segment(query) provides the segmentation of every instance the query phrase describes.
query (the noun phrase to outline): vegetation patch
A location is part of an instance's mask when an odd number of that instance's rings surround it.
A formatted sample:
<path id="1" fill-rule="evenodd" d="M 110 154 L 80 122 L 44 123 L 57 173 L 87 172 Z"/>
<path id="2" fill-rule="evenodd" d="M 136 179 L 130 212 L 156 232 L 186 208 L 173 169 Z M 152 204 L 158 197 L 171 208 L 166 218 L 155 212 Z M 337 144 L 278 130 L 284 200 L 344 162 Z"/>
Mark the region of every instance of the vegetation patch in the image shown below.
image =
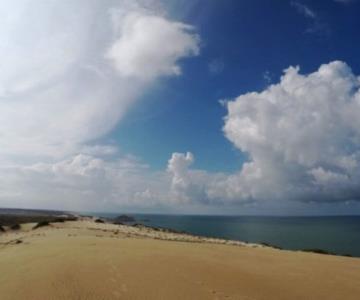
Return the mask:
<path id="1" fill-rule="evenodd" d="M 33 228 L 34 229 L 36 229 L 42 227 L 48 226 L 51 224 L 47 221 L 41 221 L 37 223 Z"/>
<path id="2" fill-rule="evenodd" d="M 9 227 L 16 224 L 33 223 L 37 223 L 39 222 L 46 221 L 50 223 L 56 222 L 75 221 L 78 219 L 77 217 L 69 214 L 70 215 L 42 215 L 26 214 L 26 211 L 21 214 L 1 214 L 0 212 L 0 224 L 3 226 L 9 226 Z M 1 213 L 1 208 L 0 211 Z"/>
<path id="3" fill-rule="evenodd" d="M 21 229 L 21 225 L 17 224 L 12 224 L 14 225 L 11 225 L 10 229 L 13 230 L 20 230 Z"/>
<path id="4" fill-rule="evenodd" d="M 264 246 L 280 250 L 284 249 L 283 248 L 272 244 L 270 244 L 266 242 L 261 242 L 260 244 Z"/>
<path id="5" fill-rule="evenodd" d="M 118 225 L 126 225 L 122 222 L 117 221 L 113 222 L 113 224 Z"/>
<path id="6" fill-rule="evenodd" d="M 301 251 L 308 252 L 321 254 L 332 255 L 336 255 L 326 250 L 315 248 L 313 249 L 304 249 Z"/>

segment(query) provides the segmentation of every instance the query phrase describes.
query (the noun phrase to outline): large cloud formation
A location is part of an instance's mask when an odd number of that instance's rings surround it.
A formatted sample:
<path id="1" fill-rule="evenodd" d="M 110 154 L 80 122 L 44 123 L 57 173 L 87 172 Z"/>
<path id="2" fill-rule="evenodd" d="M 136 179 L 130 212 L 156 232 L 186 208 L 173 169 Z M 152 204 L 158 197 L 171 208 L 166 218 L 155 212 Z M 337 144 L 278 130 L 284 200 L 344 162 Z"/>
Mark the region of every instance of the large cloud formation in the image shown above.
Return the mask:
<path id="1" fill-rule="evenodd" d="M 360 80 L 343 61 L 335 61 L 323 65 L 315 72 L 308 75 L 299 74 L 299 67 L 290 67 L 286 69 L 279 83 L 270 86 L 262 92 L 248 93 L 226 103 L 228 111 L 223 129 L 226 136 L 239 150 L 248 154 L 249 159 L 238 173 L 226 176 L 222 174 L 203 174 L 199 177 L 199 171 L 182 170 L 183 179 L 189 181 L 193 177 L 192 185 L 198 180 L 198 186 L 202 186 L 203 194 L 208 201 L 232 201 L 239 202 L 259 200 L 273 200 L 280 199 L 321 202 L 360 200 Z M 182 182 L 175 173 L 176 182 Z"/>
<path id="2" fill-rule="evenodd" d="M 234 101 L 228 103 L 228 115 L 225 122 L 224 131 L 229 140 L 237 147 L 251 156 L 249 164 L 253 170 L 259 174 L 258 183 L 261 190 L 263 180 L 273 186 L 273 189 L 265 192 L 276 191 L 286 197 L 307 201 L 318 201 L 355 200 L 359 198 L 360 187 L 359 183 L 360 143 L 360 81 L 345 63 L 339 61 L 335 61 L 328 64 L 323 65 L 314 73 L 307 75 L 299 75 L 299 68 L 290 67 L 286 70 L 279 84 L 273 85 L 261 93 L 251 93 L 240 96 Z"/>
<path id="3" fill-rule="evenodd" d="M 38 156 L 59 157 L 81 151 L 82 147 L 105 135 L 120 121 L 128 109 L 149 86 L 162 76 L 180 75 L 181 71 L 179 59 L 199 54 L 199 38 L 190 25 L 173 21 L 160 13 L 149 9 L 139 1 L 122 1 L 114 5 L 104 4 L 100 1 L 90 2 L 81 0 L 68 2 L 52 1 L 34 3 L 30 1 L 1 1 L 0 16 L 2 21 L 0 35 L 3 42 L 0 48 L 1 63 L 0 86 L 0 154 L 20 158 Z"/>
<path id="4" fill-rule="evenodd" d="M 101 209 L 103 202 L 120 203 L 154 197 L 147 187 L 153 185 L 146 167 L 128 155 L 120 154 L 117 146 L 107 144 L 102 138 L 121 121 L 126 112 L 149 87 L 162 77 L 181 75 L 180 60 L 199 54 L 199 38 L 192 26 L 173 20 L 163 11 L 161 2 L 156 0 L 120 1 L 46 1 L 34 2 L 29 0 L 5 1 L 0 4 L 1 25 L 0 30 L 1 48 L 0 101 L 0 206 L 51 207 L 79 208 L 84 207 Z"/>
<path id="5" fill-rule="evenodd" d="M 338 202 L 359 199 L 360 127 L 360 81 L 344 62 L 335 61 L 321 66 L 317 71 L 307 75 L 300 74 L 298 66 L 286 69 L 279 83 L 270 86 L 263 91 L 244 94 L 233 100 L 226 102 L 228 112 L 224 120 L 224 135 L 241 151 L 247 153 L 249 159 L 238 172 L 232 174 L 207 172 L 190 168 L 195 159 L 192 153 L 173 153 L 168 162 L 167 170 L 155 172 L 145 164 L 130 156 L 111 158 L 116 149 L 105 146 L 82 148 L 84 152 L 56 162 L 41 162 L 25 165 L 11 165 L 2 167 L 1 196 L 2 202 L 8 206 L 15 200 L 24 207 L 28 203 L 35 203 L 39 206 L 49 204 L 49 194 L 53 206 L 60 202 L 61 207 L 77 209 L 85 208 L 108 209 L 119 206 L 138 207 L 149 207 L 189 205 L 238 205 L 256 202 L 273 201 Z M 102 156 L 98 153 L 109 153 L 110 157 Z"/>
<path id="6" fill-rule="evenodd" d="M 181 59 L 199 54 L 199 38 L 193 27 L 170 19 L 162 12 L 152 10 L 138 2 L 125 1 L 115 6 L 86 1 L 33 3 L 25 1 L 1 1 L 0 16 L 2 20 L 0 36 L 8 41 L 1 48 L 2 68 L 0 81 L 0 206 L 42 207 L 65 209 L 110 210 L 122 207 L 147 207 L 199 205 L 207 206 L 223 204 L 238 205 L 256 202 L 287 200 L 323 202 L 338 202 L 359 199 L 360 191 L 360 80 L 344 62 L 335 61 L 324 65 L 311 74 L 301 75 L 298 67 L 287 68 L 279 83 L 267 87 L 264 91 L 244 94 L 226 103 L 227 113 L 223 130 L 225 135 L 239 151 L 246 153 L 248 160 L 239 171 L 232 174 L 208 172 L 191 168 L 195 158 L 192 153 L 172 153 L 166 170 L 155 171 L 136 157 L 122 154 L 116 145 L 101 140 L 122 118 L 128 109 L 153 83 L 165 76 L 181 75 Z"/>

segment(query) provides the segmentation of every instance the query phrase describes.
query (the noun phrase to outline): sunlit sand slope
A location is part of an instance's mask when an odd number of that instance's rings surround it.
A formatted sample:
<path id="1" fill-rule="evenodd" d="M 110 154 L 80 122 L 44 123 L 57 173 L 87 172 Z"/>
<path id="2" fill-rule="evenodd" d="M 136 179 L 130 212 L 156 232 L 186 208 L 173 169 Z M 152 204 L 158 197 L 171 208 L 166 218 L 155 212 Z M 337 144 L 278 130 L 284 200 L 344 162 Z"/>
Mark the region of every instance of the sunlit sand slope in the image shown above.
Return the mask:
<path id="1" fill-rule="evenodd" d="M 229 245 L 220 240 L 210 241 L 181 236 L 171 233 L 156 232 L 149 229 L 96 223 L 88 221 L 76 221 L 56 224 L 34 230 L 28 225 L 18 232 L 0 234 L 0 300 L 15 299 L 43 300 L 60 299 L 229 299 L 242 299 L 246 300 L 259 299 L 269 300 L 320 299 L 359 299 L 360 291 L 360 259 L 299 252 L 283 251 L 265 247 L 238 245 Z M 168 238 L 186 240 L 184 241 L 167 241 Z"/>

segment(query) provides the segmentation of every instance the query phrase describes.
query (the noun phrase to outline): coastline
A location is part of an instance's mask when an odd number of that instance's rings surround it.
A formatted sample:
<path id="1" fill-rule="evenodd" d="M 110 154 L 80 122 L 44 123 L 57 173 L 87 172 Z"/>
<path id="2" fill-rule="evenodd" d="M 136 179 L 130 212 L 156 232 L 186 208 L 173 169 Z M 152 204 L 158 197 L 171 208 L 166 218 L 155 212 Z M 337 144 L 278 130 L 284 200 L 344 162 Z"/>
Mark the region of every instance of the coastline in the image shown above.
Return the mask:
<path id="1" fill-rule="evenodd" d="M 277 248 L 273 246 L 227 239 L 223 239 L 212 237 L 206 237 L 183 232 L 178 232 L 169 228 L 161 228 L 148 226 L 138 223 L 132 225 L 126 224 L 114 224 L 111 222 L 106 221 L 100 222 L 95 221 L 99 218 L 85 216 L 75 215 L 76 221 L 72 220 L 56 222 L 49 222 L 49 225 L 45 225 L 44 227 L 60 229 L 61 228 L 78 229 L 82 226 L 75 226 L 80 224 L 90 230 L 108 233 L 121 234 L 127 235 L 128 237 L 149 238 L 157 240 L 173 241 L 184 242 L 201 243 L 220 244 L 236 246 L 243 246 L 255 248 L 258 247 L 268 247 L 276 249 Z M 34 231 L 37 223 L 33 222 L 31 223 L 27 223 L 21 224 L 21 230 L 17 231 L 12 230 L 8 225 L 5 230 L 3 233 L 3 237 L 21 233 L 28 234 Z"/>
<path id="2" fill-rule="evenodd" d="M 280 250 L 262 245 L 202 237 L 139 226 L 116 225 L 107 223 L 97 223 L 94 218 L 81 217 L 76 221 L 55 222 L 33 230 L 35 223 L 23 224 L 20 230 L 8 231 L 0 234 L 0 293 L 3 299 L 64 299 L 264 299 L 356 299 L 360 291 L 360 259 L 298 251 Z"/>
<path id="3" fill-rule="evenodd" d="M 77 221 L 96 223 L 105 226 L 116 226 L 115 229 L 111 227 L 111 230 L 129 235 L 171 241 L 202 243 L 221 244 L 237 246 L 244 246 L 253 248 L 264 247 L 280 250 L 298 252 L 314 253 L 335 256 L 360 258 L 360 257 L 354 256 L 347 254 L 331 252 L 324 249 L 315 248 L 297 249 L 289 249 L 285 248 L 265 242 L 252 242 L 212 236 L 206 236 L 194 234 L 190 232 L 176 230 L 172 228 L 147 225 L 143 222 L 127 215 L 121 215 L 121 217 L 130 218 L 124 223 L 122 219 L 119 223 L 115 218 L 107 217 L 103 217 L 96 215 L 88 215 L 66 212 L 47 211 L 35 210 L 29 214 L 29 210 L 20 210 L 21 214 L 13 213 L 14 209 L 10 209 L 8 215 L 0 213 L 0 234 L 15 232 L 11 227 L 15 227 L 23 226 L 22 229 L 26 228 L 26 232 L 32 229 L 38 224 L 45 223 L 45 226 L 49 225 L 52 226 L 58 223 Z M 6 227 L 4 225 L 8 219 L 9 221 Z M 39 214 L 39 212 L 44 212 L 44 214 Z"/>

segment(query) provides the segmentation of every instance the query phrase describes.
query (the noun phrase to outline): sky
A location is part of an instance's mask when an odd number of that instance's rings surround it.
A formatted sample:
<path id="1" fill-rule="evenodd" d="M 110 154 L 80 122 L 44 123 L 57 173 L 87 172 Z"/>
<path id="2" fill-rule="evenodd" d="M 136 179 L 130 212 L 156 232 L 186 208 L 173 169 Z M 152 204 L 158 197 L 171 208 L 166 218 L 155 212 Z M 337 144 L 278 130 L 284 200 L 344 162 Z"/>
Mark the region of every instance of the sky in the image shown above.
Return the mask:
<path id="1" fill-rule="evenodd" d="M 360 59 L 359 20 L 360 0 L 293 1 L 177 0 L 73 0 L 55 1 L 3 0 L 0 7 L 0 207 L 40 208 L 81 211 L 192 214 L 297 215 L 360 214 Z"/>

